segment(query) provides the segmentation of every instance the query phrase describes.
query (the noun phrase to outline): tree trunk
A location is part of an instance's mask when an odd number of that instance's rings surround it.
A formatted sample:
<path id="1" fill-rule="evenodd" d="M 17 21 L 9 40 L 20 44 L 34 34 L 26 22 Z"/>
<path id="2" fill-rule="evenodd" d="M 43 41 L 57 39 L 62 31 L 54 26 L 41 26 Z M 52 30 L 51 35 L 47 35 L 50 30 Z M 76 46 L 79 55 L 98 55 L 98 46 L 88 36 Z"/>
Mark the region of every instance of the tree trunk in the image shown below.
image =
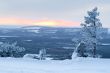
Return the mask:
<path id="1" fill-rule="evenodd" d="M 97 44 L 96 40 L 97 38 L 97 33 L 96 22 L 94 21 L 94 29 L 95 29 L 94 32 L 93 38 L 95 39 L 95 43 L 93 43 L 93 49 L 94 47 L 93 52 L 93 58 L 97 57 L 96 56 L 96 52 Z M 94 20 L 97 20 L 96 19 L 96 17 L 94 17 Z"/>
<path id="2" fill-rule="evenodd" d="M 97 46 L 95 42 L 94 44 L 93 54 L 93 58 L 97 57 L 96 56 L 96 46 Z"/>

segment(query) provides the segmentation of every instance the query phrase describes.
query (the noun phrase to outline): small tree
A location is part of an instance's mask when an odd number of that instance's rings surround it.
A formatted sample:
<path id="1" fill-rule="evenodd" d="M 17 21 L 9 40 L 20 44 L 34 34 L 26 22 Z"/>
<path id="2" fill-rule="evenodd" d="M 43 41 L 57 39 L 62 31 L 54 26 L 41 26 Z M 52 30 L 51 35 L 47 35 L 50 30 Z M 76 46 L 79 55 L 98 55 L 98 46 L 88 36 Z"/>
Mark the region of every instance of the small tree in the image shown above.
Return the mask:
<path id="1" fill-rule="evenodd" d="M 41 60 L 45 60 L 46 54 L 46 49 L 41 49 L 39 52 L 39 59 Z"/>
<path id="2" fill-rule="evenodd" d="M 21 52 L 25 51 L 25 48 L 18 46 L 17 47 L 17 42 L 11 44 L 7 43 L 1 43 L 0 46 L 0 55 L 3 57 L 13 57 L 15 53 L 16 54 L 17 54 Z"/>
<path id="3" fill-rule="evenodd" d="M 96 36 L 98 35 L 98 31 L 102 26 L 101 22 L 100 21 L 97 17 L 99 16 L 99 12 L 97 12 L 97 7 L 95 7 L 92 11 L 88 11 L 88 15 L 89 16 L 85 17 L 85 21 L 84 24 L 81 24 L 82 27 L 81 32 L 81 39 L 79 41 L 80 45 L 78 45 L 76 49 L 75 50 L 75 51 L 77 54 L 78 55 L 82 56 L 80 57 L 89 56 L 96 57 L 96 53 L 97 45 L 99 37 L 100 36 Z M 79 46 L 82 46 L 83 44 L 83 48 Z"/>

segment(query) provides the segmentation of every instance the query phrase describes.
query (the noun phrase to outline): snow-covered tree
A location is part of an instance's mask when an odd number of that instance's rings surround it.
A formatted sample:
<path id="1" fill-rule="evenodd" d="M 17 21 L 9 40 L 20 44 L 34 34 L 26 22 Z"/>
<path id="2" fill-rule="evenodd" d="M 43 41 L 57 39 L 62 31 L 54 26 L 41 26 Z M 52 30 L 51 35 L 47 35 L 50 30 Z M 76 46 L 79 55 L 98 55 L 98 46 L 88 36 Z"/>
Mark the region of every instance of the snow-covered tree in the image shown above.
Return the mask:
<path id="1" fill-rule="evenodd" d="M 46 54 L 46 49 L 41 49 L 39 52 L 39 59 L 41 60 L 45 60 Z"/>
<path id="2" fill-rule="evenodd" d="M 13 57 L 15 53 L 16 54 L 17 54 L 26 50 L 25 49 L 24 47 L 17 46 L 17 42 L 15 42 L 11 44 L 9 43 L 0 43 L 0 56 L 5 57 Z"/>
<path id="3" fill-rule="evenodd" d="M 98 19 L 99 13 L 98 11 L 97 13 L 97 9 L 99 8 L 96 7 L 92 10 L 87 12 L 88 16 L 85 16 L 85 21 L 82 25 L 81 23 L 82 28 L 81 29 L 81 39 L 77 42 L 79 43 L 77 47 L 74 52 L 75 53 L 77 53 L 77 56 L 86 57 L 87 56 L 96 57 L 96 53 L 97 45 L 99 37 L 98 35 L 99 35 L 97 31 L 102 27 L 102 25 L 100 21 L 100 19 Z"/>

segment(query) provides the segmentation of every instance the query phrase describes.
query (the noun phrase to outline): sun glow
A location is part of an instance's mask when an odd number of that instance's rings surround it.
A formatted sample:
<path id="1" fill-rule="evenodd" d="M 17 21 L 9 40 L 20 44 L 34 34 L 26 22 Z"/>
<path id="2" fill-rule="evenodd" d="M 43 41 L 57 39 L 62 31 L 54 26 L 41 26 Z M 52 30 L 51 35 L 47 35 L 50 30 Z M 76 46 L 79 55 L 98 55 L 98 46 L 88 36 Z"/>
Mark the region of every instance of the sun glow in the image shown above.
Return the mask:
<path id="1" fill-rule="evenodd" d="M 78 22 L 67 21 L 61 20 L 39 20 L 25 19 L 11 18 L 0 18 L 0 25 L 28 25 L 26 26 L 31 25 L 45 26 L 57 26 L 66 27 L 70 27 L 79 26 L 80 23 Z"/>
<path id="2" fill-rule="evenodd" d="M 48 26 L 54 26 L 58 23 L 53 21 L 49 21 L 43 20 L 45 21 L 42 20 L 40 21 L 38 21 L 34 23 L 35 25 Z"/>
<path id="3" fill-rule="evenodd" d="M 35 22 L 34 25 L 47 26 L 59 26 L 68 27 L 75 26 L 79 26 L 80 23 L 78 22 L 73 22 L 61 20 L 39 20 Z"/>

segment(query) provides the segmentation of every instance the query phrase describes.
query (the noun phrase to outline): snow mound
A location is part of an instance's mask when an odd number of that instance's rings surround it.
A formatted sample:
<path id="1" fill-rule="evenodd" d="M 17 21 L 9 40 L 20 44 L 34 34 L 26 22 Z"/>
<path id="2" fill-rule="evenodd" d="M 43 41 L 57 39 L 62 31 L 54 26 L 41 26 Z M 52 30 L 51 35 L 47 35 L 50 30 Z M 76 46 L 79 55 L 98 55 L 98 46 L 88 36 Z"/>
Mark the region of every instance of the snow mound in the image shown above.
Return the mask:
<path id="1" fill-rule="evenodd" d="M 39 55 L 37 54 L 27 54 L 23 56 L 23 58 L 34 59 L 39 59 Z"/>

